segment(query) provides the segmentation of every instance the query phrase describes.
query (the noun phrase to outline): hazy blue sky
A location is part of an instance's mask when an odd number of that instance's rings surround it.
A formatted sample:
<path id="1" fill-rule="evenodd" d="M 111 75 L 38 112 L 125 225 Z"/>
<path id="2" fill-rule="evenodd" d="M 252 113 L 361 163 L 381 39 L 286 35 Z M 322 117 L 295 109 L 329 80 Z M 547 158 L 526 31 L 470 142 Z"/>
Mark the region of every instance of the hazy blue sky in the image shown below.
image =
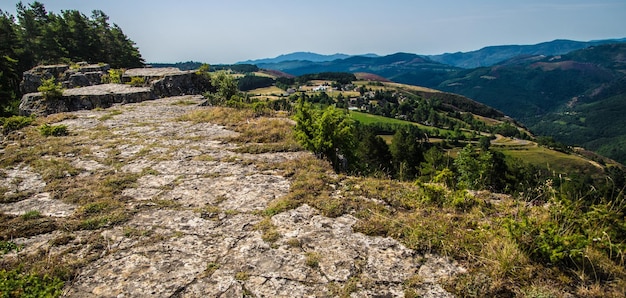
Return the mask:
<path id="1" fill-rule="evenodd" d="M 110 22 L 118 24 L 137 45 L 147 62 L 173 62 L 193 60 L 215 64 L 271 57 L 297 51 L 307 51 L 325 54 L 343 53 L 350 54 L 376 53 L 381 55 L 402 52 L 425 54 L 475 50 L 490 45 L 517 44 L 531 44 L 558 39 L 588 40 L 626 37 L 626 0 L 443 0 L 430 1 L 416 0 L 359 1 L 331 0 L 301 1 L 295 0 L 234 0 L 230 1 L 196 0 L 108 0 L 104 1 L 86 0 L 41 0 L 48 11 L 58 13 L 62 10 L 77 9 L 89 17 L 93 9 L 100 9 L 110 16 Z M 0 0 L 0 9 L 15 15 L 15 0 Z"/>

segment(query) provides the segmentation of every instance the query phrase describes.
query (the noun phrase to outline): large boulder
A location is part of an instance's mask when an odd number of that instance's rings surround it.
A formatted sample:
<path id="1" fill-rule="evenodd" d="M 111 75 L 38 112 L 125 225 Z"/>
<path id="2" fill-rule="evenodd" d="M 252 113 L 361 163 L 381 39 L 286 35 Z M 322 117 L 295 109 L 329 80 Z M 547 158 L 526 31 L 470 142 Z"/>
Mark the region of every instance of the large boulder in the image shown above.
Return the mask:
<path id="1" fill-rule="evenodd" d="M 34 68 L 23 73 L 23 79 L 20 86 L 23 94 L 38 92 L 37 88 L 42 84 L 42 80 L 46 79 L 53 78 L 57 79 L 65 77 L 65 72 L 69 70 L 69 65 L 61 64 L 57 65 L 38 66 Z"/>
<path id="2" fill-rule="evenodd" d="M 25 94 L 38 92 L 38 88 L 44 79 L 55 78 L 56 81 L 61 83 L 64 88 L 73 88 L 97 85 L 102 84 L 102 76 L 107 73 L 110 68 L 109 64 L 89 64 L 82 62 L 72 66 L 65 64 L 38 66 L 23 73 L 23 79 L 21 85 L 21 91 Z"/>
<path id="3" fill-rule="evenodd" d="M 63 88 L 71 88 L 84 87 L 92 85 L 88 78 L 87 77 L 84 73 L 77 73 L 70 75 L 70 76 L 67 81 L 63 81 Z"/>
<path id="4" fill-rule="evenodd" d="M 194 72 L 189 71 L 187 72 L 183 72 L 176 74 L 170 74 L 152 82 L 151 87 L 154 93 L 159 97 L 165 97 L 185 95 L 191 95 L 202 94 L 208 91 L 215 92 L 215 87 L 212 86 L 210 79 L 202 75 L 197 74 Z"/>
<path id="5" fill-rule="evenodd" d="M 116 103 L 134 103 L 157 98 L 149 87 L 134 87 L 122 84 L 103 84 L 101 85 L 78 88 L 64 90 L 62 98 L 45 99 L 41 93 L 32 93 L 24 95 L 19 107 L 21 115 L 35 115 L 42 116 L 57 113 L 98 108 L 107 108 Z"/>
<path id="6" fill-rule="evenodd" d="M 129 82 L 135 77 L 141 78 L 147 87 L 133 87 L 123 84 L 102 84 L 102 76 L 107 73 L 110 68 L 108 64 L 89 65 L 84 63 L 72 68 L 66 65 L 40 66 L 24 73 L 23 89 L 25 94 L 20 105 L 20 113 L 24 115 L 42 115 L 101 107 L 106 108 L 115 103 L 129 103 L 165 97 L 185 95 L 196 95 L 215 90 L 208 77 L 191 71 L 182 71 L 177 68 L 140 68 L 126 70 L 122 78 L 122 82 Z M 52 77 L 56 78 L 65 89 L 61 98 L 55 99 L 44 99 L 43 94 L 36 92 L 42 80 Z"/>

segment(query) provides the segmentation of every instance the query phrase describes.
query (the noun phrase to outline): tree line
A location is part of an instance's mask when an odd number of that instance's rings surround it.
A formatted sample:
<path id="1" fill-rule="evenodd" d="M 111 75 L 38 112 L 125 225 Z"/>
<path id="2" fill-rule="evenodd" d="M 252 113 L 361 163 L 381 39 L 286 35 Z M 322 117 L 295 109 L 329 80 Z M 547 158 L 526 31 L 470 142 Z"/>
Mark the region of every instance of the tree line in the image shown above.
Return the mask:
<path id="1" fill-rule="evenodd" d="M 48 12 L 42 3 L 36 1 L 31 4 L 25 5 L 20 1 L 16 6 L 16 17 L 0 9 L 0 102 L 1 114 L 5 115 L 14 113 L 21 94 L 19 87 L 22 73 L 27 70 L 39 64 L 67 63 L 83 61 L 94 63 L 104 62 L 110 64 L 112 68 L 128 68 L 144 66 L 144 60 L 134 42 L 126 36 L 118 25 L 109 23 L 109 17 L 102 11 L 95 9 L 90 17 L 76 10 L 66 10 L 59 13 Z"/>

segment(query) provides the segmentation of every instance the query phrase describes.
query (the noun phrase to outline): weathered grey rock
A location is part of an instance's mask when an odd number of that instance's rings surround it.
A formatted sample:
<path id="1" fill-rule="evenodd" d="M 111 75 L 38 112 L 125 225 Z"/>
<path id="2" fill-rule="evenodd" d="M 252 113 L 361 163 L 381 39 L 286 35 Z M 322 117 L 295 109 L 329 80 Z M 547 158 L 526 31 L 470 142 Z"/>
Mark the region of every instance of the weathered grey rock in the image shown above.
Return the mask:
<path id="1" fill-rule="evenodd" d="M 191 95 L 202 94 L 208 91 L 213 91 L 217 90 L 211 85 L 211 81 L 207 78 L 201 75 L 196 74 L 195 72 L 191 71 L 177 74 L 169 74 L 158 80 L 153 81 L 151 87 L 155 94 L 159 97 L 165 97 L 185 95 Z"/>
<path id="2" fill-rule="evenodd" d="M 45 183 L 41 175 L 32 171 L 31 167 L 20 166 L 10 169 L 0 170 L 0 184 L 4 187 L 6 192 L 3 194 L 6 196 L 21 194 L 27 195 L 42 192 L 46 184 Z"/>
<path id="3" fill-rule="evenodd" d="M 102 77 L 110 69 L 109 65 L 89 65 L 83 64 L 77 69 L 69 69 L 69 65 L 40 66 L 24 73 L 22 87 L 24 94 L 20 106 L 20 114 L 25 115 L 46 115 L 54 113 L 73 111 L 85 109 L 102 108 L 110 107 L 113 103 L 133 103 L 158 98 L 185 95 L 193 95 L 202 94 L 208 91 L 216 91 L 209 79 L 192 71 L 181 71 L 177 68 L 140 68 L 127 70 L 123 76 L 123 82 L 129 82 L 134 77 L 139 77 L 144 79 L 146 86 L 150 86 L 149 90 L 129 87 L 121 84 L 114 85 L 108 84 L 101 87 L 95 87 L 102 84 Z M 62 83 L 62 87 L 66 88 L 62 98 L 53 100 L 44 100 L 41 94 L 37 92 L 37 88 L 41 85 L 42 79 L 53 77 Z M 86 90 L 80 87 L 91 87 Z"/>
<path id="4" fill-rule="evenodd" d="M 104 74 L 104 72 L 94 71 L 96 72 L 85 72 L 83 73 L 91 85 L 95 85 L 102 84 L 102 77 Z"/>
<path id="5" fill-rule="evenodd" d="M 82 149 L 74 156 L 64 156 L 70 164 L 83 171 L 78 175 L 96 175 L 100 172 L 118 171 L 141 174 L 134 186 L 123 191 L 125 210 L 132 210 L 129 220 L 114 227 L 106 227 L 92 231 L 62 231 L 11 240 L 25 247 L 18 253 L 13 252 L 2 257 L 28 259 L 27 255 L 45 252 L 52 260 L 58 257 L 68 261 L 85 260 L 72 281 L 65 284 L 64 297 L 241 297 L 245 295 L 259 297 L 331 297 L 340 287 L 354 287 L 350 297 L 404 297 L 404 281 L 417 275 L 424 282 L 415 290 L 424 297 L 452 297 L 439 284 L 441 279 L 462 272 L 462 268 L 445 258 L 434 255 L 421 255 L 391 238 L 367 236 L 353 231 L 352 226 L 359 220 L 349 214 L 334 218 L 323 217 L 316 209 L 306 205 L 273 216 L 270 221 L 278 236 L 275 242 L 267 242 L 259 225 L 266 218 L 258 213 L 272 200 L 288 193 L 291 182 L 276 171 L 258 168 L 252 160 L 261 160 L 265 168 L 273 163 L 296 159 L 309 154 L 305 152 L 253 155 L 229 151 L 238 147 L 223 140 L 237 134 L 217 124 L 176 121 L 179 116 L 199 107 L 190 105 L 175 105 L 182 100 L 202 103 L 201 95 L 160 99 L 115 107 L 119 113 L 105 120 L 97 120 L 111 112 L 106 110 L 72 111 L 73 116 L 59 124 L 66 124 Z M 73 212 L 72 206 L 48 197 L 42 179 L 25 166 L 15 166 L 4 170 L 1 175 L 21 189 L 26 187 L 25 180 L 32 180 L 33 193 L 20 204 L 0 204 L 0 209 L 13 214 L 21 209 L 37 208 L 40 212 L 54 216 L 66 216 Z M 95 126 L 104 127 L 109 133 L 107 138 L 90 139 Z M 115 158 L 122 166 L 118 168 L 105 164 L 104 160 Z M 311 255 L 318 258 L 317 264 L 310 264 Z"/>
<path id="6" fill-rule="evenodd" d="M 72 88 L 96 85 L 101 84 L 102 75 L 106 74 L 110 67 L 108 64 L 92 64 L 92 65 L 82 62 L 83 63 L 78 63 L 79 67 L 74 69 L 70 69 L 70 66 L 65 64 L 38 66 L 28 71 L 24 72 L 21 84 L 21 91 L 25 94 L 38 92 L 37 88 L 41 85 L 43 79 L 55 78 L 56 81 L 61 83 L 64 88 Z"/>
<path id="7" fill-rule="evenodd" d="M 83 87 L 92 85 L 91 83 L 85 74 L 81 73 L 75 73 L 70 76 L 67 81 L 64 81 L 62 85 L 63 88 L 70 88 Z"/>
<path id="8" fill-rule="evenodd" d="M 137 87 L 133 87 L 121 84 L 106 84 L 65 90 L 62 97 L 57 99 L 45 100 L 41 93 L 32 93 L 24 95 L 20 104 L 20 114 L 25 115 L 44 115 L 81 110 L 88 110 L 96 108 L 107 108 L 116 103 L 135 103 L 157 98 L 149 88 Z"/>
<path id="9" fill-rule="evenodd" d="M 167 67 L 163 68 L 135 68 L 126 70 L 123 76 L 128 78 L 133 77 L 140 77 L 147 78 L 153 80 L 162 78 L 168 75 L 175 75 L 185 73 L 187 73 L 177 68 L 173 67 Z"/>
<path id="10" fill-rule="evenodd" d="M 43 193 L 39 193 L 28 199 L 12 203 L 0 205 L 0 212 L 13 215 L 22 215 L 30 211 L 36 211 L 44 216 L 67 217 L 73 214 L 76 208 L 76 206 L 52 199 L 49 193 L 45 192 Z"/>
<path id="11" fill-rule="evenodd" d="M 64 73 L 69 69 L 69 65 L 61 64 L 57 65 L 52 65 L 38 66 L 30 70 L 23 73 L 23 78 L 20 86 L 22 93 L 26 94 L 29 93 L 37 92 L 37 88 L 41 85 L 43 79 L 56 78 L 54 79 L 64 78 Z"/>
<path id="12" fill-rule="evenodd" d="M 88 73 L 93 73 L 97 72 L 102 74 L 107 72 L 110 68 L 110 64 L 84 64 L 79 66 L 79 72 L 87 74 Z"/>

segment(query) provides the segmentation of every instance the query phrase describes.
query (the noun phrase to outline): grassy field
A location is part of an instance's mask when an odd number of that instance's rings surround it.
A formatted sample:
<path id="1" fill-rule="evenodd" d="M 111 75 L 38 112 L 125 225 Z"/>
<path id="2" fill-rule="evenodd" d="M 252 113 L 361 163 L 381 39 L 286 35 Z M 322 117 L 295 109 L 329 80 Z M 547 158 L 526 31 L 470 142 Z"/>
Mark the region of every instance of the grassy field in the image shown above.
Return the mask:
<path id="1" fill-rule="evenodd" d="M 363 124 L 384 123 L 391 124 L 404 125 L 408 125 L 412 124 L 426 128 L 430 128 L 430 127 L 411 122 L 403 120 L 375 115 L 370 114 L 361 112 L 354 111 L 350 111 L 350 114 L 353 119 L 358 121 Z"/>
<path id="2" fill-rule="evenodd" d="M 363 124 L 383 123 L 395 125 L 414 125 L 423 130 L 435 135 L 440 135 L 444 133 L 453 133 L 453 131 L 441 128 L 434 127 L 408 121 L 376 115 L 355 111 L 350 111 L 350 114 L 353 119 L 358 121 Z M 466 137 L 471 138 L 472 136 L 471 132 L 467 131 L 463 131 L 463 133 Z M 437 133 L 433 132 L 437 131 Z"/>
<path id="3" fill-rule="evenodd" d="M 279 95 L 285 93 L 285 91 L 275 86 L 269 86 L 271 87 L 260 88 L 248 91 L 247 93 L 253 96 L 262 96 Z"/>
<path id="4" fill-rule="evenodd" d="M 501 151 L 507 156 L 513 157 L 538 166 L 546 167 L 558 174 L 575 173 L 583 174 L 584 173 L 588 173 L 594 176 L 599 176 L 603 174 L 603 170 L 602 168 L 579 156 L 574 154 L 567 154 L 542 147 L 530 147 L 519 150 L 495 149 Z"/>

